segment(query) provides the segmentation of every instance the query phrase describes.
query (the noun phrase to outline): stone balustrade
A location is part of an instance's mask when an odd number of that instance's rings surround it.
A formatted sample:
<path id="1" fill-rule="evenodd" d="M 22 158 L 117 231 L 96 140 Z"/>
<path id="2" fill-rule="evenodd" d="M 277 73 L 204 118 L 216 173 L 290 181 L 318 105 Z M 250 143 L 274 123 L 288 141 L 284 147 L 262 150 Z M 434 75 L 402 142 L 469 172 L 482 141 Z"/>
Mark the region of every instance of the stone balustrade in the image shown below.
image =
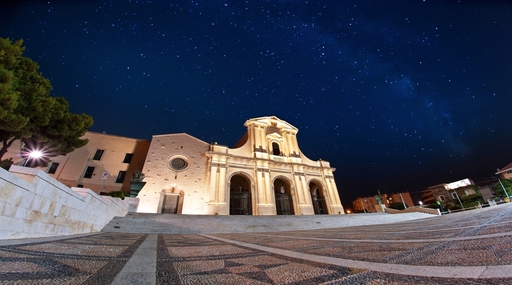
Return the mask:
<path id="1" fill-rule="evenodd" d="M 9 172 L 0 168 L 0 239 L 28 238 L 67 235 L 98 232 L 115 216 L 125 216 L 132 205 L 137 203 L 137 199 L 123 200 L 106 196 L 100 196 L 89 189 L 81 188 L 70 188 L 56 180 L 46 173 L 38 169 L 17 166 L 12 165 Z"/>

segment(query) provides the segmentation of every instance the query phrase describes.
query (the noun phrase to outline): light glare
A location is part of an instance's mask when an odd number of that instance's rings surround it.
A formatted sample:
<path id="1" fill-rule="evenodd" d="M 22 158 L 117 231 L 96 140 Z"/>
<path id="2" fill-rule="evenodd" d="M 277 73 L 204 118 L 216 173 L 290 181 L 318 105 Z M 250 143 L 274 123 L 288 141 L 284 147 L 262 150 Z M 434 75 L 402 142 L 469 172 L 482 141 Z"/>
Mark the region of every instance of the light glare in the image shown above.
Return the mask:
<path id="1" fill-rule="evenodd" d="M 32 158 L 37 158 L 35 159 L 42 157 L 43 155 L 44 154 L 40 151 L 37 150 L 35 151 L 30 152 L 29 157 Z"/>

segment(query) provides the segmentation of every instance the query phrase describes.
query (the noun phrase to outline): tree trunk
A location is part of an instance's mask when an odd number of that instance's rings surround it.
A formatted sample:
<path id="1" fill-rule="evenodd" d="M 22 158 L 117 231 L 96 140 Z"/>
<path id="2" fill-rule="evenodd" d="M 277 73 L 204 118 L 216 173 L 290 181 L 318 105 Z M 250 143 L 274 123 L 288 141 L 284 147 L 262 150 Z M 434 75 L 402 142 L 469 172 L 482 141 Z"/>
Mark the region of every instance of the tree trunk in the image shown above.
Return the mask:
<path id="1" fill-rule="evenodd" d="M 9 148 L 16 139 L 17 138 L 12 138 L 9 140 L 3 140 L 2 143 L 2 147 L 0 149 L 0 160 L 1 160 L 4 154 L 7 153 L 8 148 Z"/>

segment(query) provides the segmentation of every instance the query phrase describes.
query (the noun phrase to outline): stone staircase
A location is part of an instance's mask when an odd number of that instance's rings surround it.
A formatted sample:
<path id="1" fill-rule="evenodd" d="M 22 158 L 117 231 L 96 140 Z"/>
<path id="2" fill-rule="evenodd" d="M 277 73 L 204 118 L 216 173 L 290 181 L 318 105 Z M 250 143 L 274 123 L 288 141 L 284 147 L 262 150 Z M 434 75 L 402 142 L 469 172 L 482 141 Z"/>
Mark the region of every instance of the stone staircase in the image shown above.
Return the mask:
<path id="1" fill-rule="evenodd" d="M 217 216 L 195 215 L 154 214 L 142 213 L 129 213 L 124 217 L 115 217 L 103 228 L 102 232 L 142 233 L 155 234 L 200 234 L 223 233 L 266 232 L 272 232 L 298 230 L 309 230 L 379 224 L 386 224 L 419 219 L 437 217 L 424 213 L 413 213 L 397 214 L 377 213 L 342 215 L 280 216 Z"/>

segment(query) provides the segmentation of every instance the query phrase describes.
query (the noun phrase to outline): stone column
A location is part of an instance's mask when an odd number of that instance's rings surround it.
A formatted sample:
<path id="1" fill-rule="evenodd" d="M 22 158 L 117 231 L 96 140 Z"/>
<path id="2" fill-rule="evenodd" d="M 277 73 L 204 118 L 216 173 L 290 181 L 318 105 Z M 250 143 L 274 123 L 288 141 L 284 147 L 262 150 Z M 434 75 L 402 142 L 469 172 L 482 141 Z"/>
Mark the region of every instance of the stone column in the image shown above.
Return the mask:
<path id="1" fill-rule="evenodd" d="M 254 131 L 255 126 L 254 125 L 250 125 L 248 128 L 248 141 L 252 147 L 251 151 L 254 152 L 256 147 L 256 138 L 255 129 Z"/>
<path id="2" fill-rule="evenodd" d="M 265 202 L 267 205 L 272 203 L 271 197 L 274 195 L 273 190 L 272 184 L 271 183 L 270 172 L 267 170 L 263 170 L 264 172 L 264 181 L 265 193 L 266 193 L 265 197 L 266 201 Z"/>
<path id="3" fill-rule="evenodd" d="M 297 141 L 296 132 L 294 132 L 291 137 L 292 137 L 292 149 L 297 153 L 295 154 L 299 155 L 299 149 Z"/>
<path id="4" fill-rule="evenodd" d="M 329 196 L 329 202 L 330 202 L 328 206 L 329 208 L 329 214 L 338 214 L 339 211 L 342 214 L 344 214 L 344 210 L 340 200 L 339 198 L 339 194 L 337 193 L 337 189 L 334 180 L 332 176 L 325 177 L 325 179 L 327 184 Z"/>
<path id="5" fill-rule="evenodd" d="M 226 179 L 227 165 L 223 164 L 225 165 L 219 165 L 219 169 L 218 182 L 217 188 L 219 193 L 219 197 L 218 202 L 221 203 L 226 203 Z"/>
<path id="6" fill-rule="evenodd" d="M 286 147 L 286 151 L 289 158 L 293 153 L 294 149 L 293 144 L 294 137 L 292 133 L 288 130 L 285 130 L 283 133 L 283 137 L 285 141 Z"/>
<path id="7" fill-rule="evenodd" d="M 253 134 L 253 138 L 254 148 L 257 149 L 258 149 L 260 142 L 260 138 L 259 127 L 256 125 L 252 125 Z"/>
<path id="8" fill-rule="evenodd" d="M 307 185 L 307 181 L 305 175 L 302 175 L 301 178 L 304 191 L 305 204 L 311 206 L 313 205 L 311 197 L 311 193 L 309 187 L 309 185 Z"/>
<path id="9" fill-rule="evenodd" d="M 295 186 L 297 194 L 298 202 L 297 204 L 300 206 L 304 205 L 304 189 L 301 177 L 301 172 L 294 171 L 294 178 Z"/>
<path id="10" fill-rule="evenodd" d="M 257 202 L 260 206 L 261 205 L 267 204 L 265 192 L 265 187 L 263 181 L 263 175 L 264 177 L 263 169 L 259 168 L 258 167 L 256 173 L 257 191 Z"/>
<path id="11" fill-rule="evenodd" d="M 334 177 L 332 176 L 331 175 L 328 179 L 331 185 L 332 192 L 331 196 L 333 201 L 333 203 L 335 206 L 342 207 L 341 200 L 340 200 L 338 192 L 337 187 L 334 181 Z"/>
<path id="12" fill-rule="evenodd" d="M 217 180 L 218 164 L 212 162 L 210 166 L 208 186 L 209 200 L 210 203 L 217 203 L 218 201 Z"/>
<path id="13" fill-rule="evenodd" d="M 264 152 L 266 153 L 266 141 L 265 143 L 266 137 L 264 131 L 265 130 L 263 126 L 258 125 L 254 125 L 256 138 L 256 142 L 255 144 L 257 148 L 262 147 Z"/>

